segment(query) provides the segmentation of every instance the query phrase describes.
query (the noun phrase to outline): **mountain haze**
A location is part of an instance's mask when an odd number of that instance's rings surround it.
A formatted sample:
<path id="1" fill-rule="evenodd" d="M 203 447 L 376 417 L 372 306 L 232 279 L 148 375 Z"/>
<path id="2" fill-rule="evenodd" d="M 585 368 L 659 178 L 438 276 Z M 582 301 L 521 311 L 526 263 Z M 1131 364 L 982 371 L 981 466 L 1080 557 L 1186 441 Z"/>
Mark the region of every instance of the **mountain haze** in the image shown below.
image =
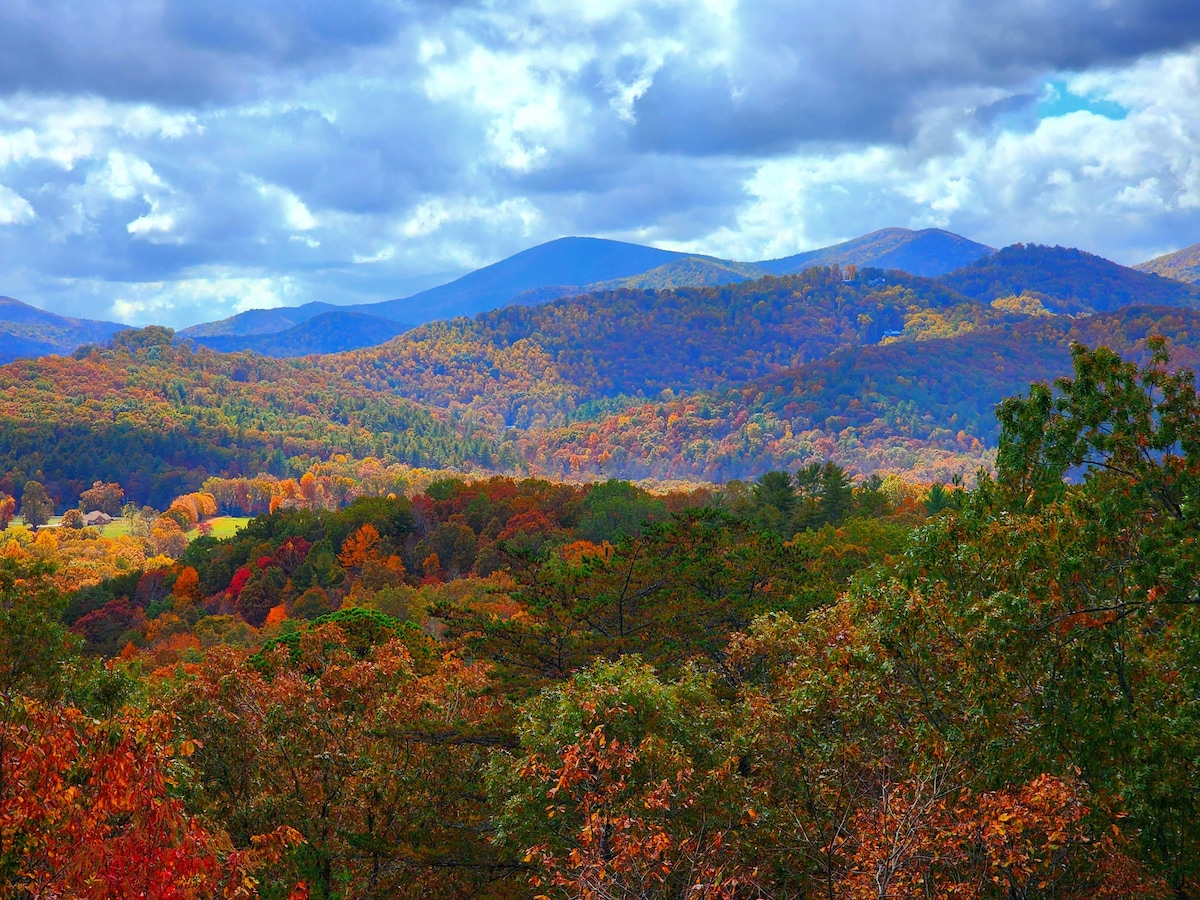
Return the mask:
<path id="1" fill-rule="evenodd" d="M 267 309 L 252 309 L 227 318 L 191 326 L 180 330 L 178 334 L 182 337 L 195 338 L 245 336 L 258 335 L 282 332 L 300 325 L 325 312 L 340 310 L 338 306 L 321 302 L 312 302 L 295 307 L 279 307 Z"/>
<path id="2" fill-rule="evenodd" d="M 408 330 L 410 325 L 367 314 L 333 308 L 322 312 L 285 330 L 241 335 L 237 334 L 205 335 L 200 336 L 184 335 L 198 344 L 223 352 L 250 351 L 278 358 L 286 358 L 317 354 L 335 353 L 376 345 Z"/>
<path id="3" fill-rule="evenodd" d="M 402 299 L 343 307 L 348 310 L 417 323 L 475 314 L 506 305 L 525 292 L 551 285 L 567 286 L 566 291 L 598 282 L 629 277 L 686 256 L 682 253 L 611 240 L 583 237 L 566 237 L 533 247 L 448 283 Z"/>
<path id="4" fill-rule="evenodd" d="M 319 315 L 333 314 L 318 331 L 329 336 L 337 331 L 338 314 L 359 313 L 394 322 L 417 324 L 475 314 L 513 304 L 536 305 L 558 298 L 625 288 L 657 290 L 738 283 L 771 274 L 791 274 L 815 265 L 854 264 L 928 275 L 942 274 L 992 252 L 989 247 L 943 231 L 890 228 L 832 247 L 762 263 L 734 261 L 597 238 L 567 237 L 534 247 L 440 286 L 401 299 L 349 306 L 312 303 L 298 307 L 248 311 L 226 319 L 183 329 L 179 334 L 222 349 L 252 349 L 274 355 L 337 351 L 353 346 L 367 346 L 354 340 L 321 342 L 302 329 L 294 340 L 211 341 L 206 338 L 258 335 L 295 329 Z M 382 329 L 376 344 L 403 329 Z M 342 326 L 352 333 L 358 326 L 348 319 Z"/>

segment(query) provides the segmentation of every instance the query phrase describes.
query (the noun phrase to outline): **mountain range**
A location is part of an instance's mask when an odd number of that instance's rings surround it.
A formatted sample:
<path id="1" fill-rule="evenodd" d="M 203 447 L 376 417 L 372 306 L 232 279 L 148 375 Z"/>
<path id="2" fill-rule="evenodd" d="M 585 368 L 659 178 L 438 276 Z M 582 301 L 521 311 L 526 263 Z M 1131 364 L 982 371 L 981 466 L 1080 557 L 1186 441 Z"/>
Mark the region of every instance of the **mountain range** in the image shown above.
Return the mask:
<path id="1" fill-rule="evenodd" d="M 122 481 L 134 499 L 155 501 L 196 488 L 212 474 L 299 474 L 316 459 L 369 457 L 424 466 L 563 476 L 731 479 L 832 458 L 856 472 L 902 472 L 911 478 L 944 479 L 989 465 L 996 442 L 994 404 L 1033 381 L 1068 373 L 1071 341 L 1108 344 L 1134 358 L 1145 359 L 1150 334 L 1166 335 L 1180 364 L 1200 362 L 1200 287 L 1136 271 L 1073 249 L 1016 245 L 935 279 L 871 267 L 814 266 L 794 274 L 683 288 L 619 287 L 420 325 L 378 346 L 287 361 L 173 341 L 166 329 L 123 332 L 107 346 L 0 367 L 0 475 L 16 482 L 39 472 L 57 497 L 98 479 Z"/>
<path id="2" fill-rule="evenodd" d="M 765 262 L 738 262 L 597 238 L 567 237 L 536 246 L 448 283 L 402 299 L 349 306 L 313 302 L 296 307 L 250 310 L 228 318 L 184 328 L 178 336 L 221 351 L 248 350 L 280 357 L 336 352 L 378 344 L 420 323 L 476 314 L 510 304 L 535 305 L 565 296 L 625 288 L 665 289 L 736 283 L 769 275 L 791 274 L 813 265 L 851 264 L 901 270 L 920 275 L 941 275 L 995 251 L 991 248 L 945 231 L 888 228 L 831 247 Z M 0 336 L 0 347 L 9 351 L 5 359 L 73 350 L 69 332 L 49 351 Z M 75 346 L 93 341 L 90 332 L 79 337 Z"/>
<path id="3" fill-rule="evenodd" d="M 1022 244 L 999 251 L 944 230 L 888 228 L 829 247 L 772 260 L 739 262 L 595 238 L 564 238 L 534 247 L 448 283 L 402 299 L 351 306 L 314 302 L 300 306 L 248 311 L 229 318 L 184 328 L 177 337 L 224 352 L 247 350 L 278 358 L 334 353 L 379 345 L 423 323 L 474 315 L 509 305 L 536 306 L 564 297 L 622 290 L 668 290 L 743 283 L 771 275 L 791 275 L 814 266 L 857 266 L 900 271 L 913 275 L 948 278 L 946 286 L 964 296 L 990 300 L 1002 295 L 1034 291 L 1055 298 L 1048 311 L 1079 314 L 1102 311 L 1133 303 L 1175 303 L 1176 280 L 1195 281 L 1200 271 L 1200 245 L 1141 264 L 1138 273 L 1112 264 L 1104 275 L 1091 254 L 1057 247 L 1053 277 L 1041 257 L 1036 272 L 1020 271 Z M 0 303 L 0 362 L 49 353 L 67 353 L 84 344 L 104 341 L 123 325 L 57 316 L 8 298 Z"/>

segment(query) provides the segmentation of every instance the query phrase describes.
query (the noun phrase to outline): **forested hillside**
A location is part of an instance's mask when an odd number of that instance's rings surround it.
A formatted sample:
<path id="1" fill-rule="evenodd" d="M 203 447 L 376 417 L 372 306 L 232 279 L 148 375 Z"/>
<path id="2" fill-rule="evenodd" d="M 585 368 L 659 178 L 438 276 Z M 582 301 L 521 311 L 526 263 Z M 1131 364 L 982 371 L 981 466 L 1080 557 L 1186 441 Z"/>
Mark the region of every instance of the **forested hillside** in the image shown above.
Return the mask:
<path id="1" fill-rule="evenodd" d="M 753 482 L 653 495 L 620 480 L 575 486 L 541 480 L 440 478 L 409 494 L 367 497 L 333 510 L 311 477 L 291 501 L 230 538 L 160 541 L 157 532 L 108 538 L 88 528 L 8 526 L 0 567 L 0 752 L 10 778 L 0 779 L 0 815 L 8 842 L 0 866 L 5 892 L 94 898 L 145 891 L 158 896 L 359 898 L 636 896 L 653 898 L 870 897 L 886 877 L 889 896 L 1051 897 L 1078 900 L 1200 896 L 1195 657 L 1200 397 L 1158 339 L 1140 343 L 1151 316 L 1195 314 L 1153 310 L 1110 325 L 1149 355 L 1142 369 L 1106 350 L 1071 349 L 1071 377 L 1002 402 L 996 471 L 970 490 L 871 477 L 854 482 L 835 462 L 767 472 Z M 180 498 L 165 518 L 214 507 L 211 494 Z"/>
<path id="2" fill-rule="evenodd" d="M 1156 274 L 1163 277 L 1190 283 L 1200 283 L 1200 244 L 1195 244 L 1177 251 L 1147 261 L 1134 267 L 1140 271 Z"/>
<path id="3" fill-rule="evenodd" d="M 1066 372 L 1071 341 L 1107 345 L 1141 359 L 1147 336 L 1158 331 L 1172 339 L 1185 365 L 1193 360 L 1196 313 L 1189 307 L 1142 307 L 1085 318 L 1051 314 L 1054 286 L 1074 284 L 1059 265 L 1051 284 L 1036 264 L 1045 249 L 1002 251 L 1003 266 L 973 267 L 938 281 L 871 269 L 811 268 L 800 274 L 701 288 L 609 291 L 422 326 L 378 347 L 313 359 L 284 361 L 173 344 L 168 331 L 155 328 L 120 336 L 112 349 L 83 348 L 74 356 L 19 363 L 0 371 L 0 471 L 13 494 L 31 477 L 45 483 L 55 504 L 64 504 L 95 479 L 124 482 L 133 498 L 160 507 L 214 475 L 298 477 L 316 461 L 339 454 L 413 466 L 542 472 L 556 477 L 697 478 L 720 481 L 832 458 L 858 473 L 890 472 L 945 479 L 990 465 L 997 437 L 992 411 L 998 401 L 1031 379 L 1049 379 Z M 985 271 L 1020 293 L 985 302 L 950 291 L 946 282 L 979 292 Z M 1176 301 L 1187 301 L 1190 287 L 1135 273 L 1151 279 Z M 1096 303 L 1095 289 L 1081 282 L 1071 303 Z M 1076 255 L 1080 279 L 1100 262 Z M 1130 271 L 1101 267 L 1114 278 Z"/>
<path id="4" fill-rule="evenodd" d="M 1133 304 L 1192 306 L 1200 305 L 1200 288 L 1123 266 L 1077 249 L 1016 244 L 942 277 L 941 282 L 950 289 L 985 302 L 1031 290 L 1045 297 L 1047 307 L 1055 312 L 1081 314 L 1110 311 Z"/>
<path id="5" fill-rule="evenodd" d="M 417 465 L 511 467 L 515 460 L 500 455 L 495 441 L 417 405 L 384 393 L 373 393 L 310 365 L 242 354 L 225 355 L 173 345 L 170 330 L 153 328 L 118 334 L 111 349 L 84 348 L 72 357 L 51 357 L 17 362 L 0 369 L 0 469 L 10 489 L 32 477 L 44 483 L 56 503 L 69 502 L 95 480 L 122 482 L 132 498 L 163 509 L 176 495 L 197 489 L 209 474 L 302 473 L 307 461 L 338 455 L 390 457 Z M 288 462 L 295 457 L 303 463 L 297 473 Z"/>
<path id="6" fill-rule="evenodd" d="M 1051 380 L 1070 371 L 1070 344 L 1107 345 L 1135 360 L 1146 360 L 1151 335 L 1168 337 L 1178 364 L 1192 368 L 1200 363 L 1200 312 L 1190 309 L 1131 307 L 1116 313 L 1087 318 L 1041 317 L 929 341 L 895 341 L 882 345 L 840 350 L 819 361 L 726 390 L 695 393 L 649 403 L 639 403 L 563 427 L 525 434 L 520 441 L 526 456 L 543 470 L 562 476 L 580 473 L 637 477 L 696 477 L 720 481 L 771 468 L 792 468 L 816 460 L 835 459 L 859 472 L 893 472 L 934 480 L 969 474 L 990 463 L 998 437 L 995 406 L 1031 379 Z"/>
<path id="7" fill-rule="evenodd" d="M 812 268 L 801 274 L 716 287 L 655 291 L 625 290 L 559 300 L 540 307 L 513 306 L 475 317 L 424 326 L 380 347 L 328 358 L 320 363 L 328 371 L 377 391 L 388 390 L 420 402 L 471 414 L 472 419 L 498 427 L 544 425 L 562 421 L 587 402 L 623 396 L 656 396 L 665 390 L 688 391 L 742 382 L 821 358 L 838 349 L 879 342 L 887 332 L 902 330 L 909 311 L 971 306 L 980 317 L 1004 317 L 984 304 L 973 303 L 929 280 L 878 271 L 832 268 Z"/>

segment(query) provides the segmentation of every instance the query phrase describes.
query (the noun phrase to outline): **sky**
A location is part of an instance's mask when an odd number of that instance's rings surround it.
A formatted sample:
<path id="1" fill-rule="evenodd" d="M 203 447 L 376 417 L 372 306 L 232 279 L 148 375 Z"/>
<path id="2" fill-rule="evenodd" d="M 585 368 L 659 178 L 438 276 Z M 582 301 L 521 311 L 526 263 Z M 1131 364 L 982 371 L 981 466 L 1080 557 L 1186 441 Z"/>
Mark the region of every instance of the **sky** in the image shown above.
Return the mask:
<path id="1" fill-rule="evenodd" d="M 5 0 L 0 6 L 0 293 L 67 315 L 179 327 L 251 309 L 320 301 L 357 304 L 401 297 L 565 234 L 600 236 L 744 260 L 780 257 L 890 226 L 944 228 L 994 246 L 1028 242 L 1077 246 L 1129 265 L 1200 241 L 1200 4 L 1189 0 L 845 0 L 657 0 L 457 2 L 453 0 Z"/>

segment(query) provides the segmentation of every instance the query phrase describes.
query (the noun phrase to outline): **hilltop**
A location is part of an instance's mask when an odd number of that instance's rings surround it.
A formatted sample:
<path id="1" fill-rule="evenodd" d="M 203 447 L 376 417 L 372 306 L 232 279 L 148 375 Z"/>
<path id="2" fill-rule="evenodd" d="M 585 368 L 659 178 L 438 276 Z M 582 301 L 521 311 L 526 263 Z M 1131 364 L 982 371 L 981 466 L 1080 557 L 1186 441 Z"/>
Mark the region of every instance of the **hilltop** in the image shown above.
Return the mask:
<path id="1" fill-rule="evenodd" d="M 839 244 L 778 259 L 760 262 L 755 265 L 763 271 L 775 274 L 791 274 L 812 266 L 851 265 L 901 270 L 914 275 L 937 276 L 968 265 L 995 252 L 993 248 L 940 229 L 911 230 L 903 228 L 885 228 Z"/>
<path id="2" fill-rule="evenodd" d="M 1127 267 L 1078 249 L 1016 244 L 945 276 L 941 280 L 946 287 L 985 303 L 1006 296 L 1030 292 L 1038 293 L 1052 312 L 1086 314 L 1115 310 L 1132 304 L 1187 306 L 1200 304 L 1200 288 Z"/>
<path id="3" fill-rule="evenodd" d="M 1200 243 L 1141 263 L 1134 267 L 1140 271 L 1190 283 L 1200 283 Z"/>

